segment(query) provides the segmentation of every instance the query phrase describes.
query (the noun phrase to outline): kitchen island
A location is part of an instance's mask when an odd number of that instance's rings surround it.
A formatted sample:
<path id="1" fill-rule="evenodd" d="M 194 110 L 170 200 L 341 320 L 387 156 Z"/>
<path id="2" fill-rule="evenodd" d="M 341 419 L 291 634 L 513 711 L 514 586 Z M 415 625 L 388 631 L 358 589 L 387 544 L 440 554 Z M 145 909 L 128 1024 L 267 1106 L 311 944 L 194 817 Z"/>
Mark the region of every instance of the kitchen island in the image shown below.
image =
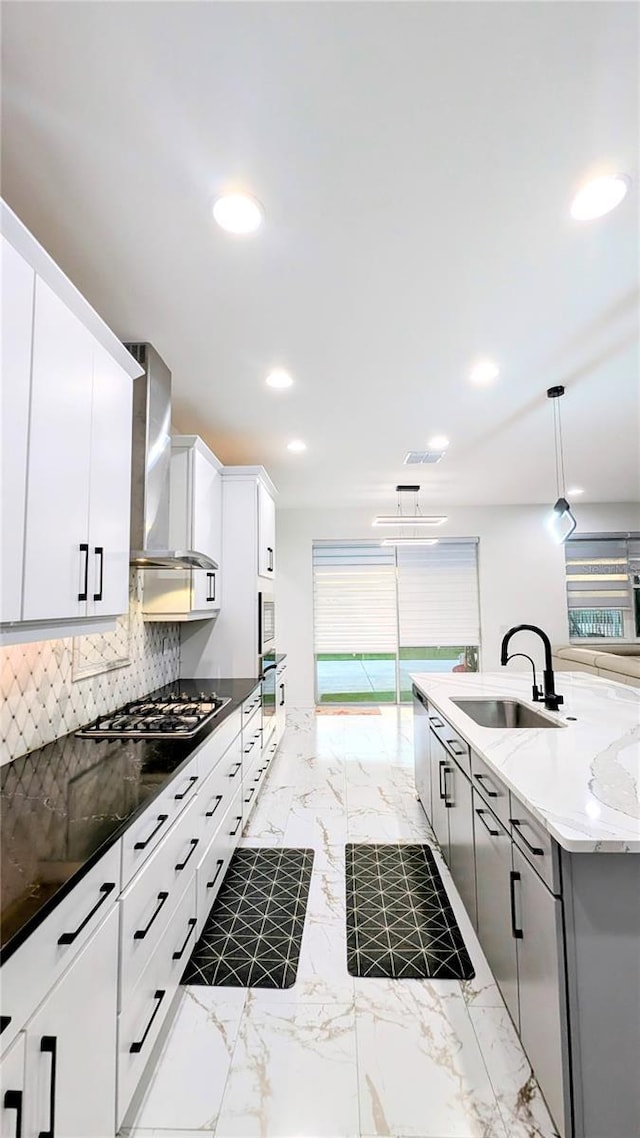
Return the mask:
<path id="1" fill-rule="evenodd" d="M 562 1138 L 635 1138 L 640 1132 L 640 1095 L 638 1073 L 640 1037 L 640 859 L 632 855 L 640 851 L 640 701 L 634 689 L 581 674 L 561 674 L 556 679 L 565 701 L 560 712 L 548 712 L 532 701 L 529 676 L 505 671 L 495 674 L 413 675 L 417 791 L 477 932 Z M 486 727 L 475 721 L 474 701 L 514 699 L 540 714 L 546 726 L 519 728 Z M 467 701 L 468 715 L 456 701 Z"/>

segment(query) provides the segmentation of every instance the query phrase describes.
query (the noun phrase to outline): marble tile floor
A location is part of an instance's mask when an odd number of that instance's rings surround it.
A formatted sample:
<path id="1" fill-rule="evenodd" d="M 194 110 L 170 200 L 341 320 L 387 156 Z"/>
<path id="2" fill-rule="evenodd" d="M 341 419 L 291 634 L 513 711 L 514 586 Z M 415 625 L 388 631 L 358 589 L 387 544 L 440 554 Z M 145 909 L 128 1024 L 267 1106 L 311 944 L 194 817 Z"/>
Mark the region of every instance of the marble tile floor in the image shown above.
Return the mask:
<path id="1" fill-rule="evenodd" d="M 315 716 L 312 711 L 294 713 L 242 841 L 245 846 L 313 846 L 316 855 L 296 985 L 286 990 L 187 987 L 129 1138 L 348 1138 L 554 1138 L 556 1132 L 474 932 L 437 849 L 437 862 L 477 974 L 470 981 L 356 979 L 348 975 L 346 963 L 344 864 L 346 841 L 436 842 L 414 793 L 411 708 L 383 708 L 381 716 Z"/>

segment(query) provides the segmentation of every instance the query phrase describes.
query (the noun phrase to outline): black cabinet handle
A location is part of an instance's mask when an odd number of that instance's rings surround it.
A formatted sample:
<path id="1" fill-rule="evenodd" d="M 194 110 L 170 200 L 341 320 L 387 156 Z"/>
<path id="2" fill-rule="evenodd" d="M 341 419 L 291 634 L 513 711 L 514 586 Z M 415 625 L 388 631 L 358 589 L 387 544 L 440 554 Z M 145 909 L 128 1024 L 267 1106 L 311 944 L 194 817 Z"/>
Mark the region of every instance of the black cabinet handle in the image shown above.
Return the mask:
<path id="1" fill-rule="evenodd" d="M 104 548 L 95 546 L 94 549 L 95 556 L 99 558 L 99 583 L 98 592 L 93 594 L 93 601 L 101 601 L 103 598 L 103 581 L 104 559 Z"/>
<path id="2" fill-rule="evenodd" d="M 223 799 L 223 795 L 218 795 L 214 797 L 215 804 L 212 809 L 205 813 L 205 817 L 209 818 L 213 816 L 220 804 Z"/>
<path id="3" fill-rule="evenodd" d="M 185 868 L 196 849 L 199 843 L 199 839 L 194 838 L 190 840 L 190 844 L 191 848 L 184 861 L 175 865 L 175 871 L 181 871 Z"/>
<path id="4" fill-rule="evenodd" d="M 206 883 L 206 888 L 209 889 L 214 887 L 219 876 L 221 870 L 224 864 L 224 860 L 219 858 L 216 862 L 216 871 L 212 880 Z"/>
<path id="5" fill-rule="evenodd" d="M 453 754 L 458 757 L 465 755 L 467 754 L 466 748 L 462 747 L 458 740 L 454 739 L 447 739 L 446 742 Z M 461 748 L 458 750 L 456 750 L 456 745 Z"/>
<path id="6" fill-rule="evenodd" d="M 485 828 L 491 836 L 500 836 L 500 831 L 495 829 L 491 828 L 488 824 L 484 819 L 484 815 L 491 812 L 483 809 L 476 808 L 475 812 L 478 816 L 483 824 Z"/>
<path id="7" fill-rule="evenodd" d="M 267 572 L 274 572 L 273 559 L 273 547 L 267 547 L 268 559 Z"/>
<path id="8" fill-rule="evenodd" d="M 161 891 L 157 896 L 158 904 L 150 920 L 145 928 L 134 931 L 134 939 L 144 939 L 158 916 L 169 895 L 168 891 Z"/>
<path id="9" fill-rule="evenodd" d="M 173 953 L 171 958 L 174 960 L 179 960 L 184 953 L 188 942 L 197 922 L 197 918 L 190 918 L 188 922 L 188 931 L 184 942 L 180 950 Z"/>
<path id="10" fill-rule="evenodd" d="M 107 882 L 102 885 L 99 891 L 102 895 L 95 905 L 77 928 L 72 932 L 63 933 L 58 939 L 58 945 L 65 945 L 72 944 L 77 937 L 105 901 L 110 893 L 115 889 L 115 883 L 111 882 Z"/>
<path id="11" fill-rule="evenodd" d="M 244 749 L 244 753 L 248 755 L 249 752 L 255 744 L 255 738 L 251 740 L 251 741 Z"/>
<path id="12" fill-rule="evenodd" d="M 523 939 L 523 930 L 516 927 L 515 902 L 515 882 L 521 880 L 521 876 L 519 872 L 511 870 L 510 873 L 510 896 L 511 918 L 511 928 L 512 934 L 515 939 Z"/>
<path id="13" fill-rule="evenodd" d="M 285 684 L 281 682 L 279 686 L 280 688 L 281 696 L 279 706 L 282 707 L 285 705 Z"/>
<path id="14" fill-rule="evenodd" d="M 443 777 L 444 791 L 444 800 L 446 808 L 453 808 L 454 802 L 449 799 L 449 793 L 447 789 L 447 775 L 454 773 L 453 768 L 446 764 Z"/>
<path id="15" fill-rule="evenodd" d="M 242 762 L 238 761 L 235 765 L 233 771 L 230 772 L 228 776 L 230 778 L 235 778 L 238 772 L 242 766 Z"/>
<path id="16" fill-rule="evenodd" d="M 49 1129 L 40 1131 L 38 1138 L 55 1138 L 55 1117 L 56 1095 L 57 1048 L 57 1038 L 54 1036 L 42 1036 L 40 1044 L 40 1053 L 47 1053 L 51 1054 L 50 1095 L 49 1118 Z"/>
<path id="17" fill-rule="evenodd" d="M 0 1018 L 0 1035 L 8 1027 L 13 1017 L 5 1015 L 1 1015 Z"/>
<path id="18" fill-rule="evenodd" d="M 245 803 L 249 803 L 251 799 L 251 798 L 255 792 L 256 787 L 251 787 L 248 792 L 248 796 L 244 799 Z"/>
<path id="19" fill-rule="evenodd" d="M 168 818 L 168 814 L 162 814 L 157 817 L 158 824 L 144 842 L 139 841 L 134 844 L 134 850 L 139 850 L 144 849 L 159 831 Z"/>
<path id="20" fill-rule="evenodd" d="M 236 816 L 237 822 L 236 826 L 233 830 L 229 832 L 230 836 L 235 836 L 237 833 L 239 828 L 242 821 L 242 817 L 240 816 Z"/>
<path id="21" fill-rule="evenodd" d="M 487 775 L 475 773 L 474 778 L 479 781 L 481 786 L 483 780 L 487 781 L 491 785 L 492 785 Z M 498 792 L 492 790 L 486 789 L 485 792 L 487 797 L 496 798 L 500 796 Z"/>
<path id="22" fill-rule="evenodd" d="M 446 769 L 446 765 L 447 765 L 445 760 L 439 760 L 439 795 L 442 800 L 446 801 L 446 783 L 443 790 L 443 769 Z"/>
<path id="23" fill-rule="evenodd" d="M 444 728 L 444 722 L 436 717 L 429 716 L 429 721 L 434 727 L 439 728 Z"/>
<path id="24" fill-rule="evenodd" d="M 206 601 L 209 602 L 215 602 L 215 573 L 209 571 L 207 574 L 208 585 Z"/>
<path id="25" fill-rule="evenodd" d="M 130 1053 L 139 1053 L 144 1045 L 148 1034 L 151 1029 L 154 1020 L 158 1012 L 162 1002 L 166 994 L 166 990 L 156 990 L 153 998 L 157 1003 L 145 1030 L 142 1039 L 131 1044 L 130 1049 Z"/>
<path id="26" fill-rule="evenodd" d="M 526 823 L 514 818 L 509 819 L 511 825 L 516 829 L 524 843 L 531 853 L 538 856 L 544 856 L 545 852 L 543 848 L 534 846 L 529 842 L 521 828 L 526 824 Z"/>
<path id="27" fill-rule="evenodd" d="M 3 1106 L 5 1110 L 16 1110 L 16 1115 L 15 1138 L 22 1138 L 22 1110 L 23 1092 L 16 1090 L 7 1090 L 4 1095 Z"/>
<path id="28" fill-rule="evenodd" d="M 85 555 L 83 591 L 78 594 L 78 601 L 86 601 L 88 598 L 88 571 L 89 551 L 89 547 L 88 543 L 81 543 L 79 546 L 80 553 Z"/>
<path id="29" fill-rule="evenodd" d="M 186 789 L 180 794 L 174 794 L 174 800 L 180 801 L 183 800 L 192 788 L 194 784 L 199 780 L 199 776 L 190 776 L 188 782 Z"/>

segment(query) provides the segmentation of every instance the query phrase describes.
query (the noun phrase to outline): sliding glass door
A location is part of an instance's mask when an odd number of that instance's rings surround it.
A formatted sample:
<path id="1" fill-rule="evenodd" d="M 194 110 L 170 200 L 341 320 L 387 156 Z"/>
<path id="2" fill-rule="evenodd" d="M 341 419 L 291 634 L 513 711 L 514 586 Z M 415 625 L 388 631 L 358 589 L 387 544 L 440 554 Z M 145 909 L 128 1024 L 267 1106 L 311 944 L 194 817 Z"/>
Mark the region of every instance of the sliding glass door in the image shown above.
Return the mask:
<path id="1" fill-rule="evenodd" d="M 313 548 L 316 703 L 372 703 L 405 701 L 411 698 L 411 671 L 476 671 L 478 666 L 479 634 L 477 571 L 477 543 L 473 541 L 440 541 L 432 546 L 383 546 L 375 542 L 317 542 Z"/>

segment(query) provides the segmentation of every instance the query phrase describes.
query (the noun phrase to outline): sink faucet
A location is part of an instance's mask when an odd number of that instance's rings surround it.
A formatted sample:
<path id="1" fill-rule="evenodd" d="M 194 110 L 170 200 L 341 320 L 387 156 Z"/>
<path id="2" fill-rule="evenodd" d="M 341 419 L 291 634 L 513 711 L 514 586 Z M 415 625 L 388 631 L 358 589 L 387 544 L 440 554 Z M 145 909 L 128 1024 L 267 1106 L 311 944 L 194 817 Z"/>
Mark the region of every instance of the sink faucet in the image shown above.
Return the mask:
<path id="1" fill-rule="evenodd" d="M 530 631 L 536 633 L 542 640 L 545 652 L 545 662 L 543 676 L 543 691 L 537 685 L 534 665 L 534 674 L 533 697 L 534 701 L 544 700 L 545 708 L 556 712 L 564 701 L 562 696 L 555 692 L 555 679 L 552 664 L 552 653 L 550 640 L 545 632 L 537 626 L 521 624 L 508 630 L 503 638 L 501 648 L 501 665 L 505 666 L 511 657 L 508 653 L 508 646 L 511 639 L 515 634 L 521 631 Z M 512 655 L 522 655 L 520 652 Z"/>

